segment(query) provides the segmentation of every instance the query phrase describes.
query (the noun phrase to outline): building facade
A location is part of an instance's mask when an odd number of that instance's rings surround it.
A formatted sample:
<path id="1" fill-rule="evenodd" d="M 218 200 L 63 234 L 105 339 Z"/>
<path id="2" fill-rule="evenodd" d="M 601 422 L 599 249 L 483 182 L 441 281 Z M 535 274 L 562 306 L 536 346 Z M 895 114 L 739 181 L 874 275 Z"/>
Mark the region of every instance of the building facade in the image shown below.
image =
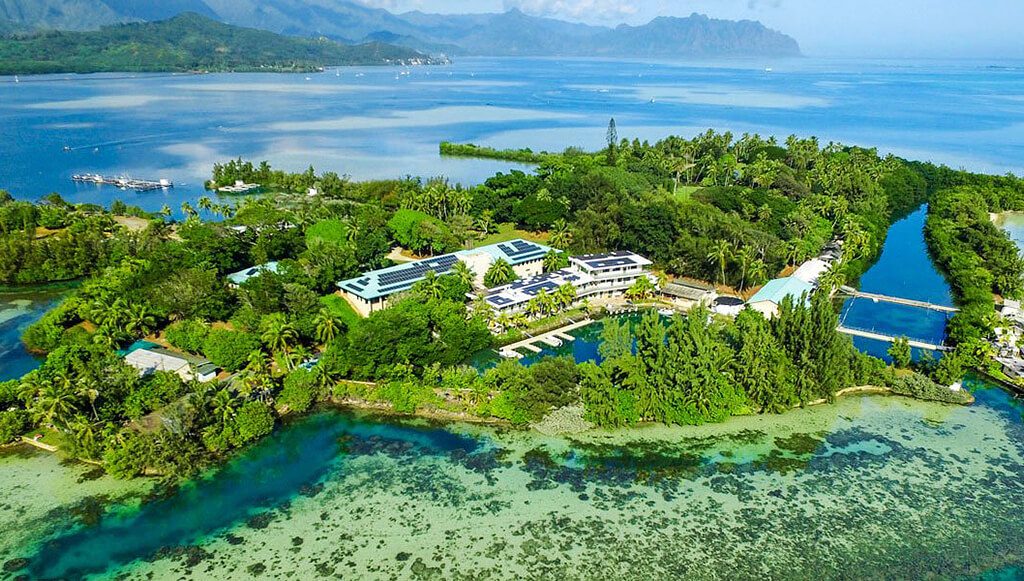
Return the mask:
<path id="1" fill-rule="evenodd" d="M 570 257 L 570 266 L 566 269 L 524 278 L 513 283 L 489 290 L 483 297 L 495 314 L 514 314 L 524 311 L 531 300 L 543 292 L 551 295 L 564 285 L 572 285 L 575 291 L 576 299 L 608 297 L 620 295 L 630 288 L 640 277 L 647 277 L 655 282 L 649 271 L 651 261 L 632 252 L 619 251 L 611 253 Z"/>
<path id="2" fill-rule="evenodd" d="M 489 268 L 500 258 L 511 265 L 517 277 L 524 278 L 538 275 L 543 272 L 543 258 L 552 248 L 544 245 L 519 239 L 406 263 L 365 273 L 357 277 L 337 283 L 339 295 L 346 299 L 360 315 L 367 316 L 373 312 L 386 308 L 390 297 L 409 290 L 430 271 L 437 275 L 449 274 L 458 262 L 464 262 L 475 274 L 474 286 L 482 289 L 484 276 Z"/>

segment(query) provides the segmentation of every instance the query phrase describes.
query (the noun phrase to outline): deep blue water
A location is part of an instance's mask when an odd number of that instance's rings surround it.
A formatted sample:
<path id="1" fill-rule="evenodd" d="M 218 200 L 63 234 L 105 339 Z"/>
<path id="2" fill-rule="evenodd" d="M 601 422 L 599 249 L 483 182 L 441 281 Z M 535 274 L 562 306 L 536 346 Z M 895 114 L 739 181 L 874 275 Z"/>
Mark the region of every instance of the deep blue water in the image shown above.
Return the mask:
<path id="1" fill-rule="evenodd" d="M 938 305 L 953 306 L 950 287 L 931 262 L 923 234 L 923 229 L 928 209 L 923 206 L 890 227 L 880 259 L 860 278 L 859 289 L 865 292 L 929 302 Z M 948 314 L 891 303 L 876 302 L 866 299 L 847 299 L 840 317 L 846 326 L 897 336 L 904 336 L 936 344 L 943 342 Z M 888 343 L 855 337 L 853 342 L 859 349 L 875 356 L 887 358 Z"/>
<path id="2" fill-rule="evenodd" d="M 155 211 L 167 203 L 177 212 L 183 200 L 197 200 L 213 163 L 238 156 L 270 162 L 285 169 L 302 170 L 310 164 L 358 179 L 442 174 L 462 183 L 478 182 L 510 164 L 483 160 L 439 159 L 436 143 L 447 140 L 559 150 L 568 146 L 601 147 L 609 117 L 616 117 L 620 136 L 655 140 L 669 133 L 693 134 L 709 128 L 780 135 L 794 133 L 871 146 L 907 157 L 998 173 L 1022 170 L 1024 134 L 1015 129 L 1024 119 L 1024 67 L 1020 63 L 957 61 L 874 61 L 809 59 L 683 63 L 581 59 L 518 59 L 464 58 L 450 66 L 411 68 L 406 76 L 397 68 L 348 68 L 309 76 L 278 74 L 149 75 L 56 75 L 20 78 L 0 77 L 0 117 L 5 137 L 0 142 L 0 186 L 25 199 L 56 191 L 73 201 L 108 203 L 117 197 Z M 123 173 L 142 178 L 168 177 L 180 185 L 173 190 L 140 194 L 104 187 L 73 185 L 68 178 L 79 172 Z"/>

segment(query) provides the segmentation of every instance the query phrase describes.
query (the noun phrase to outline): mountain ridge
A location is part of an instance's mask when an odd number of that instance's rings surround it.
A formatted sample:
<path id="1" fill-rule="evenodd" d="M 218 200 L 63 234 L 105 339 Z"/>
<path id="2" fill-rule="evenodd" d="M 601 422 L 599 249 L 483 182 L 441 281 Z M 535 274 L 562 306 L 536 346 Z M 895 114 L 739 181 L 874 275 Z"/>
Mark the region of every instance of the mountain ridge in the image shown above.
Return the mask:
<path id="1" fill-rule="evenodd" d="M 800 56 L 799 44 L 791 37 L 751 20 L 719 20 L 695 13 L 687 17 L 662 16 L 637 26 L 623 24 L 613 28 L 533 16 L 516 9 L 503 12 L 476 14 L 436 14 L 414 11 L 396 14 L 348 0 L 162 0 L 159 4 L 143 0 L 0 0 L 0 18 L 22 27 L 78 29 L 92 29 L 104 24 L 153 20 L 178 11 L 196 12 L 229 24 L 296 36 L 324 36 L 347 44 L 389 38 L 402 46 L 437 53 L 492 56 L 584 56 L 641 57 Z"/>
<path id="2" fill-rule="evenodd" d="M 18 74 L 120 72 L 272 71 L 299 72 L 319 70 L 327 66 L 360 65 L 412 64 L 433 62 L 429 57 L 411 49 L 380 43 L 346 45 L 324 38 L 308 38 L 290 37 L 267 31 L 228 25 L 193 12 L 185 12 L 167 20 L 107 25 L 96 31 L 45 31 L 0 38 L 0 75 Z"/>

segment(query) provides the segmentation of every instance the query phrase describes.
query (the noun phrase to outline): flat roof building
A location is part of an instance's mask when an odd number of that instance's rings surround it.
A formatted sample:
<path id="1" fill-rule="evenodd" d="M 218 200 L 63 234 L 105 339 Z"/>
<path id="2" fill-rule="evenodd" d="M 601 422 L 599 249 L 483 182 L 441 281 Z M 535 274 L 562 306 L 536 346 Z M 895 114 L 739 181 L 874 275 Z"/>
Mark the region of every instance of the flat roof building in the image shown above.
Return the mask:
<path id="1" fill-rule="evenodd" d="M 591 276 L 573 269 L 564 269 L 557 271 L 538 275 L 519 280 L 513 283 L 492 289 L 485 294 L 484 298 L 491 309 L 496 313 L 507 312 L 518 312 L 525 309 L 526 305 L 542 291 L 546 291 L 550 295 L 566 284 L 570 284 L 576 289 L 577 297 L 581 298 L 593 281 Z M 470 298 L 476 298 L 471 293 Z"/>
<path id="2" fill-rule="evenodd" d="M 214 364 L 206 359 L 176 352 L 156 345 L 151 345 L 135 349 L 126 354 L 124 359 L 127 364 L 139 370 L 141 376 L 145 376 L 160 371 L 175 373 L 185 381 L 196 380 L 202 382 L 212 381 L 216 377 L 217 368 Z"/>
<path id="3" fill-rule="evenodd" d="M 424 278 L 429 270 L 438 275 L 448 274 L 459 261 L 467 264 L 476 276 L 475 286 L 482 287 L 485 273 L 498 258 L 510 263 L 518 278 L 539 275 L 543 269 L 543 258 L 552 248 L 544 245 L 519 239 L 509 241 L 438 256 L 368 272 L 354 278 L 336 283 L 340 293 L 363 316 L 386 307 L 389 296 L 407 291 Z"/>

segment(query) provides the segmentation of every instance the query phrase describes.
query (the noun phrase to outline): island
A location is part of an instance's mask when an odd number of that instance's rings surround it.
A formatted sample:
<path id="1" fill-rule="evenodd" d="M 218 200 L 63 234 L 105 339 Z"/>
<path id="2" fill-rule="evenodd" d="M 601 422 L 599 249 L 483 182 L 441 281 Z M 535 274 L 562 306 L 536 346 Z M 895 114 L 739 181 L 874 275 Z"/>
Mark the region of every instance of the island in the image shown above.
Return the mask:
<path id="1" fill-rule="evenodd" d="M 134 72 L 310 72 L 333 66 L 358 65 L 398 65 L 439 64 L 447 60 L 430 57 L 412 49 L 376 42 L 348 46 L 325 38 L 302 38 L 285 36 L 266 31 L 227 25 L 195 13 L 185 13 L 163 21 L 109 25 L 96 31 L 47 31 L 0 36 L 0 75 L 61 73 Z"/>
<path id="2" fill-rule="evenodd" d="M 619 138 L 613 120 L 603 150 L 550 152 L 481 150 L 481 156 L 534 159 L 536 170 L 503 172 L 470 189 L 437 178 L 354 182 L 330 172 L 289 173 L 241 159 L 217 163 L 207 186 L 211 191 L 240 182 L 259 186 L 260 195 L 204 197 L 170 221 L 171 207 L 153 216 L 119 202 L 108 208 L 69 204 L 54 194 L 35 204 L 4 197 L 0 207 L 0 284 L 24 284 L 80 279 L 80 286 L 24 334 L 25 345 L 46 357 L 38 369 L 0 386 L 0 439 L 49 447 L 125 478 L 148 474 L 184 477 L 271 433 L 282 418 L 325 405 L 345 405 L 562 432 L 658 423 L 684 425 L 719 422 L 736 415 L 774 414 L 856 393 L 889 393 L 954 404 L 970 404 L 972 396 L 958 384 L 969 369 L 992 369 L 991 346 L 999 320 L 994 301 L 1021 295 L 1022 258 L 987 218 L 987 212 L 1024 208 L 1024 186 L 1014 176 L 986 176 L 879 154 L 868 149 L 791 136 L 785 140 L 710 131 L 690 139 L 673 136 L 654 143 Z M 839 322 L 836 297 L 876 259 L 890 225 L 927 202 L 929 246 L 957 293 L 958 305 L 941 359 L 911 360 L 907 337 L 892 338 L 891 364 L 856 350 Z M 599 357 L 587 361 L 535 355 L 599 324 Z M 447 144 L 444 151 L 470 156 L 475 146 Z"/>

